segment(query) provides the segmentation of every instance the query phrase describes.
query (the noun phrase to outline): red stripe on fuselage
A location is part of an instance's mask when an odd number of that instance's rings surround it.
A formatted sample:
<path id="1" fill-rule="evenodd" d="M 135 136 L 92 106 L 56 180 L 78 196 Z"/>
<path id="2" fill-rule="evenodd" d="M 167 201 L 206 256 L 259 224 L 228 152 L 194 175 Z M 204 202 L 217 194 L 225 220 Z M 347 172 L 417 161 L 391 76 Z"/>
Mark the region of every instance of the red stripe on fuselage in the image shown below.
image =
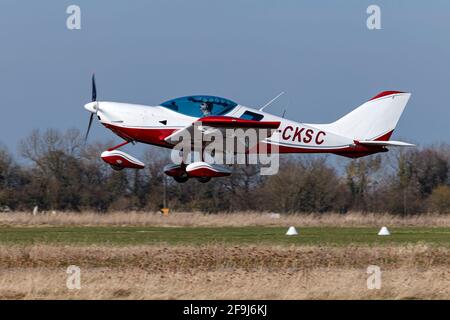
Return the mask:
<path id="1" fill-rule="evenodd" d="M 103 124 L 109 129 L 119 136 L 127 140 L 132 140 L 140 142 L 168 148 L 173 148 L 173 145 L 169 144 L 164 139 L 179 129 L 173 128 L 130 128 L 117 126 L 109 124 Z M 277 153 L 281 154 L 294 153 L 332 153 L 349 157 L 358 157 L 375 153 L 386 151 L 385 147 L 375 146 L 367 146 L 359 145 L 342 148 L 332 148 L 326 149 L 322 148 L 318 149 L 310 148 L 294 147 L 279 145 Z M 252 153 L 256 151 L 267 153 L 271 153 L 272 149 L 270 144 L 266 144 L 266 147 L 261 147 L 262 141 L 258 146 L 249 151 Z M 392 134 L 392 131 L 375 140 L 381 141 Z"/>
<path id="2" fill-rule="evenodd" d="M 281 154 L 294 153 L 332 153 L 341 155 L 354 154 L 362 154 L 366 153 L 369 154 L 386 151 L 385 147 L 379 146 L 367 146 L 359 145 L 351 146 L 340 148 L 326 148 L 316 149 L 312 148 L 292 147 L 288 146 L 278 145 L 278 152 L 271 144 L 267 144 L 264 147 L 262 142 L 255 147 L 250 150 L 249 153 L 261 152 L 262 153 L 277 153 Z"/>

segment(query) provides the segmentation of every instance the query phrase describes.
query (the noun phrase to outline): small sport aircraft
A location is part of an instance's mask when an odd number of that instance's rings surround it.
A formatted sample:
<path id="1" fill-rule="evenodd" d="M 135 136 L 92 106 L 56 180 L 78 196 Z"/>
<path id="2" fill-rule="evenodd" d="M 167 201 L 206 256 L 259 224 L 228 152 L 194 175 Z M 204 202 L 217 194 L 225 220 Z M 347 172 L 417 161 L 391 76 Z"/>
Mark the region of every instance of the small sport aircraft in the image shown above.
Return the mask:
<path id="1" fill-rule="evenodd" d="M 118 149 L 126 144 L 139 142 L 166 148 L 174 148 L 183 133 L 192 133 L 197 130 L 203 135 L 228 129 L 239 129 L 270 130 L 269 134 L 257 142 L 256 146 L 247 146 L 246 152 L 259 153 L 263 148 L 265 152 L 288 153 L 330 153 L 351 158 L 356 158 L 387 151 L 389 147 L 406 147 L 415 145 L 399 141 L 389 140 L 410 97 L 410 93 L 395 91 L 384 91 L 336 121 L 328 124 L 315 124 L 295 122 L 263 111 L 274 99 L 260 109 L 251 108 L 220 97 L 204 95 L 195 95 L 173 99 L 154 106 L 149 106 L 116 102 L 98 101 L 94 74 L 92 80 L 92 101 L 83 107 L 91 113 L 85 139 L 87 140 L 94 116 L 107 128 L 126 141 L 103 152 L 100 157 L 117 171 L 125 168 L 144 169 L 144 163 L 132 156 Z M 168 164 L 163 171 L 177 182 L 185 182 L 192 177 L 202 182 L 207 182 L 213 177 L 227 176 L 231 174 L 229 167 L 207 162 L 202 158 L 198 161 L 190 163 Z"/>

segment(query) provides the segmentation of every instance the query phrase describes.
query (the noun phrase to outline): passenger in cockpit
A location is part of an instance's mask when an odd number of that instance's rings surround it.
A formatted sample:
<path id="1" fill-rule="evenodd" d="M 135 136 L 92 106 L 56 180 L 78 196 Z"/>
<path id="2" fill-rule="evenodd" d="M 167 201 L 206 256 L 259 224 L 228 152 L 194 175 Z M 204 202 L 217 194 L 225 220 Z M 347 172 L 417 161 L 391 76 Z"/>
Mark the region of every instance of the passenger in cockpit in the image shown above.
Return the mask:
<path id="1" fill-rule="evenodd" d="M 201 102 L 200 105 L 200 109 L 204 117 L 205 116 L 209 116 L 211 114 L 213 106 L 213 103 L 209 102 Z"/>

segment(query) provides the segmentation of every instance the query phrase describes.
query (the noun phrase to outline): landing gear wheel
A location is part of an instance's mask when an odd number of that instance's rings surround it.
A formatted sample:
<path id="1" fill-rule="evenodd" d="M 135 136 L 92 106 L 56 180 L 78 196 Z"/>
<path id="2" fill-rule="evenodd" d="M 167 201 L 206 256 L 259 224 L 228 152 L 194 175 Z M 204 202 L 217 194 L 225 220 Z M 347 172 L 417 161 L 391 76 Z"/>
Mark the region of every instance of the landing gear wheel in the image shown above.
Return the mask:
<path id="1" fill-rule="evenodd" d="M 202 183 L 206 183 L 210 181 L 211 179 L 211 177 L 197 177 L 197 180 Z"/>
<path id="2" fill-rule="evenodd" d="M 181 183 L 186 183 L 184 182 L 188 181 L 189 177 L 187 175 L 185 176 L 174 176 L 173 178 L 176 182 Z"/>
<path id="3" fill-rule="evenodd" d="M 116 171 L 120 171 L 124 169 L 124 167 L 114 165 L 110 165 L 112 169 Z"/>

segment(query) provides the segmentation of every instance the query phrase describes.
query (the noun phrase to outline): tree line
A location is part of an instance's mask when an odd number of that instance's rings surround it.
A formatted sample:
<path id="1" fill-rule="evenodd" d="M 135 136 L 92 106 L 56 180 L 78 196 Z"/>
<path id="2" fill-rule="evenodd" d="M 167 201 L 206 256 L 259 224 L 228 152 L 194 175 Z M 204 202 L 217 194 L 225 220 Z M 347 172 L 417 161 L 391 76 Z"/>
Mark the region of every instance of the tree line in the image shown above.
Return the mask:
<path id="1" fill-rule="evenodd" d="M 299 155 L 281 155 L 279 174 L 261 177 L 258 166 L 235 166 L 232 176 L 212 180 L 204 185 L 194 179 L 180 185 L 164 175 L 163 167 L 170 162 L 170 151 L 157 148 L 148 148 L 144 155 L 145 169 L 114 171 L 100 159 L 100 153 L 113 145 L 112 141 L 84 144 L 82 135 L 76 128 L 62 132 L 50 128 L 43 132 L 35 130 L 19 143 L 17 159 L 6 147 L 0 147 L 0 208 L 13 210 L 28 211 L 38 206 L 40 210 L 78 211 L 91 210 L 102 212 L 122 210 L 155 211 L 162 207 L 164 200 L 164 185 L 169 208 L 173 210 L 213 212 L 257 210 L 257 211 L 289 213 L 294 212 L 346 212 L 350 211 L 379 212 L 405 215 L 431 212 L 450 213 L 450 146 L 446 144 L 405 149 L 393 149 L 387 153 L 351 160 L 335 156 Z"/>

